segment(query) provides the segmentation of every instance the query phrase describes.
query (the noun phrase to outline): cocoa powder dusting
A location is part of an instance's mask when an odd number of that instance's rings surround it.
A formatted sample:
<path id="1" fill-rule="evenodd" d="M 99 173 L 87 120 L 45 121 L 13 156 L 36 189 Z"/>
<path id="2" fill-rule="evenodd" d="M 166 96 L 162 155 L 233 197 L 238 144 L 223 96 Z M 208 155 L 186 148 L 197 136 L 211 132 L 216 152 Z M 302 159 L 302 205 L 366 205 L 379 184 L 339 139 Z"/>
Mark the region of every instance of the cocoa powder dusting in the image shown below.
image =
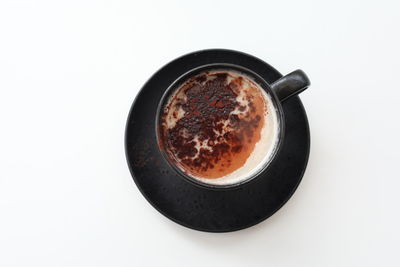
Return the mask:
<path id="1" fill-rule="evenodd" d="M 228 72 L 209 73 L 202 74 L 192 78 L 179 88 L 177 93 L 173 97 L 161 118 L 161 124 L 160 135 L 165 148 L 172 159 L 188 173 L 205 178 L 216 178 L 224 176 L 234 171 L 243 165 L 253 150 L 255 145 L 260 140 L 260 133 L 264 123 L 265 105 L 264 98 L 257 87 L 251 87 L 242 92 L 243 77 L 236 77 L 232 78 Z M 168 112 L 172 112 L 176 124 L 168 127 Z M 181 109 L 182 116 L 177 117 L 177 109 Z M 242 97 L 244 101 L 238 101 Z"/>

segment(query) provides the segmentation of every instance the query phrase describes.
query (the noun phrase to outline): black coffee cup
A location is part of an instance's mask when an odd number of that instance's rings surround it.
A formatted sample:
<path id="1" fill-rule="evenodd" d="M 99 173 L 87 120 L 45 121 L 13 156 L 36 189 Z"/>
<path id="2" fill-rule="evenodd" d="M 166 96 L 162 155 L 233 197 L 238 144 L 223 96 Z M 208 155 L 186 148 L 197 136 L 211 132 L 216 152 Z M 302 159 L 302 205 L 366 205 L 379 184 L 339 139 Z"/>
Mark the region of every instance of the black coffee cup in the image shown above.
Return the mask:
<path id="1" fill-rule="evenodd" d="M 260 174 L 266 172 L 271 164 L 275 159 L 281 148 L 283 142 L 285 126 L 284 113 L 281 103 L 305 90 L 310 86 L 310 82 L 306 74 L 301 70 L 296 70 L 282 77 L 278 80 L 271 84 L 267 83 L 257 72 L 236 64 L 220 63 L 215 63 L 211 64 L 203 65 L 188 71 L 182 75 L 171 84 L 165 92 L 160 101 L 157 110 L 156 127 L 157 131 L 156 135 L 160 145 L 159 125 L 161 112 L 164 106 L 172 94 L 187 80 L 201 73 L 209 71 L 218 70 L 236 71 L 244 74 L 249 77 L 263 89 L 271 99 L 276 110 L 278 123 L 278 136 L 274 149 L 267 162 L 256 173 L 237 183 L 220 185 L 206 183 L 194 178 L 187 174 L 178 167 L 176 165 L 162 146 L 160 146 L 161 153 L 174 170 L 178 173 L 185 179 L 197 185 L 218 189 L 219 188 L 228 188 L 240 186 L 260 176 Z"/>

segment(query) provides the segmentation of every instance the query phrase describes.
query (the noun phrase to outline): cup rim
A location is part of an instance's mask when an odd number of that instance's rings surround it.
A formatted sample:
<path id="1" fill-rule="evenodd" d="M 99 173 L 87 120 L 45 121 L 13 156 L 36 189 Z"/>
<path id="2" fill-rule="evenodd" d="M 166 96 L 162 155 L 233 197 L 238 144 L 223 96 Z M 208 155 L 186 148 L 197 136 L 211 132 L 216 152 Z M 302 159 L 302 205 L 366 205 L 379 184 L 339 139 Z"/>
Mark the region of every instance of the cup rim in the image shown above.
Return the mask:
<path id="1" fill-rule="evenodd" d="M 156 110 L 155 127 L 157 146 L 162 156 L 167 162 L 177 173 L 183 179 L 199 187 L 208 189 L 219 190 L 236 189 L 243 185 L 255 180 L 268 170 L 272 163 L 276 158 L 281 148 L 283 142 L 285 129 L 285 123 L 283 109 L 280 101 L 268 82 L 267 82 L 256 72 L 240 65 L 236 64 L 219 62 L 201 65 L 191 69 L 181 75 L 172 82 L 163 93 L 160 99 Z M 171 159 L 163 145 L 162 137 L 160 139 L 160 126 L 161 112 L 166 102 L 175 90 L 179 88 L 179 86 L 190 78 L 201 73 L 202 72 L 215 69 L 213 70 L 221 69 L 234 70 L 242 72 L 247 75 L 263 89 L 264 89 L 271 99 L 276 110 L 278 125 L 278 133 L 275 147 L 268 160 L 256 173 L 238 182 L 230 184 L 222 184 L 224 185 L 206 183 L 192 177 L 180 169 Z"/>

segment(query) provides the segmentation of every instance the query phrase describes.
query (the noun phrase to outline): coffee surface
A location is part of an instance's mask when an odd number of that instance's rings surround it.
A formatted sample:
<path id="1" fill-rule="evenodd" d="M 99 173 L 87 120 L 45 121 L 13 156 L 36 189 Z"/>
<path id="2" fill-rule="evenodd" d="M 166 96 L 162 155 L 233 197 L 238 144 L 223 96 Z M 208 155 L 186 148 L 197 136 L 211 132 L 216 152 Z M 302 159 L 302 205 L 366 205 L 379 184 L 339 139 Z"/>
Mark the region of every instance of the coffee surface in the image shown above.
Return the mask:
<path id="1" fill-rule="evenodd" d="M 264 118 L 268 115 L 268 103 L 265 92 L 249 78 L 236 72 L 220 71 L 202 73 L 188 80 L 173 93 L 162 110 L 159 134 L 162 147 L 167 153 L 171 160 L 181 169 L 188 174 L 199 178 L 212 179 L 224 177 L 234 172 L 244 166 L 246 162 L 254 151 L 256 145 L 262 137 L 262 131 L 268 121 Z"/>

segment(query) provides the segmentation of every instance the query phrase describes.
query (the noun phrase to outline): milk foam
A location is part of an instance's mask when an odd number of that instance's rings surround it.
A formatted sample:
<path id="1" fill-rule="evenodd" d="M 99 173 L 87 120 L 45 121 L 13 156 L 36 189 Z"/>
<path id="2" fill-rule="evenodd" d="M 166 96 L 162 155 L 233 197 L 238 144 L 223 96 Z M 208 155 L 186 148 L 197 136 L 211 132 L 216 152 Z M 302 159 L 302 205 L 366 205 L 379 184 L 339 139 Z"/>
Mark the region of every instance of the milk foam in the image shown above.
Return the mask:
<path id="1" fill-rule="evenodd" d="M 266 166 L 274 152 L 275 151 L 278 139 L 279 128 L 277 116 L 277 112 L 269 95 L 256 83 L 249 77 L 241 73 L 229 70 L 228 73 L 234 77 L 241 76 L 245 78 L 245 82 L 243 86 L 248 86 L 257 87 L 260 92 L 262 92 L 266 105 L 264 116 L 264 124 L 261 130 L 261 135 L 260 140 L 256 143 L 254 148 L 244 165 L 227 175 L 217 178 L 204 178 L 191 174 L 187 174 L 204 183 L 212 185 L 230 185 L 242 182 L 255 175 Z M 180 108 L 177 113 L 173 114 L 173 109 L 167 110 L 166 124 L 167 128 L 173 128 L 176 122 L 183 117 L 185 112 Z M 244 105 L 248 104 L 243 95 L 239 94 L 236 99 L 240 104 Z M 168 105 L 177 94 L 182 98 L 185 96 L 177 91 L 170 97 Z M 235 110 L 230 114 L 239 114 L 240 110 Z M 184 168 L 178 164 L 177 166 L 184 172 L 186 172 Z M 196 144 L 196 150 L 200 148 L 199 144 Z M 207 146 L 205 142 L 202 146 Z"/>

